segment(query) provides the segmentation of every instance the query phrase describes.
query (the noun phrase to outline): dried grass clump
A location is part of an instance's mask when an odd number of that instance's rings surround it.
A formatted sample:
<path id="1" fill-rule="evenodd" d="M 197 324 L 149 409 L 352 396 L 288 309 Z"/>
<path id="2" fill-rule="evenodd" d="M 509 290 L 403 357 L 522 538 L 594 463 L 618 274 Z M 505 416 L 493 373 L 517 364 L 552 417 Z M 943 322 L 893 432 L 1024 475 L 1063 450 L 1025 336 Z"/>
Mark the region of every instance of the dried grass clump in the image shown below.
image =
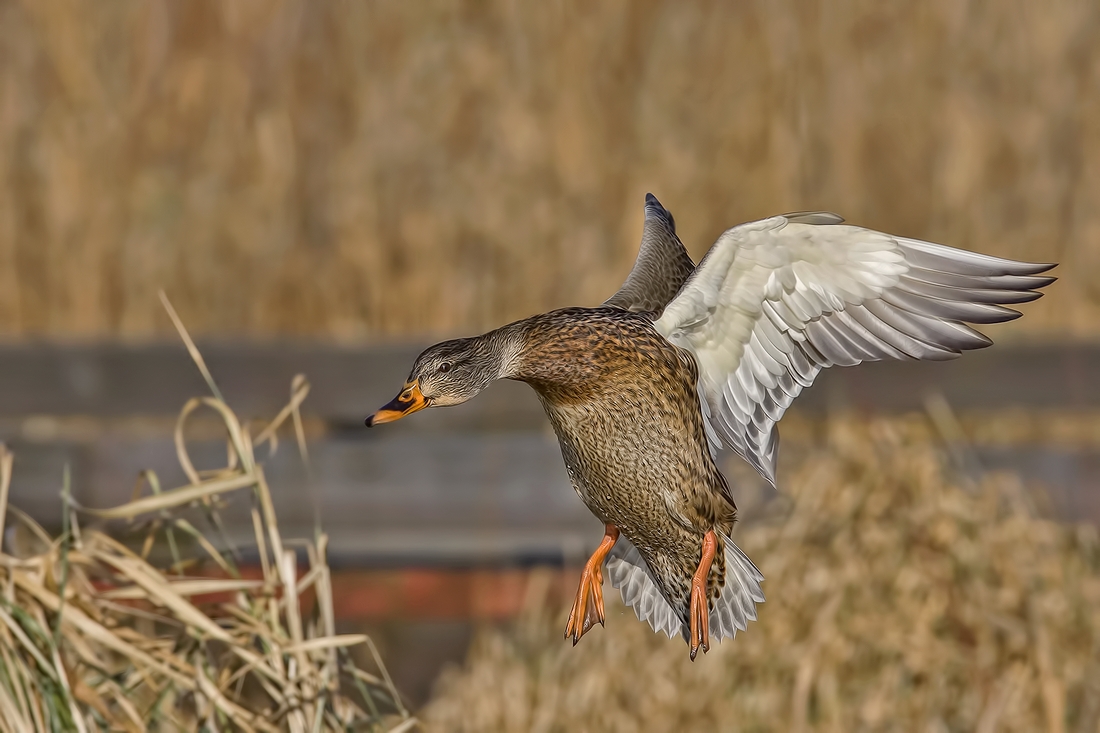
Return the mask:
<path id="1" fill-rule="evenodd" d="M 768 577 L 759 622 L 692 664 L 683 643 L 655 635 L 626 608 L 611 609 L 607 628 L 591 633 L 576 649 L 561 640 L 562 604 L 550 604 L 554 613 L 536 610 L 512 632 L 485 632 L 475 644 L 465 667 L 444 677 L 424 716 L 438 731 L 626 731 L 715 730 L 766 731 L 1096 731 L 1100 714 L 1100 556 L 1094 527 L 1069 527 L 1032 516 L 1018 481 L 1010 475 L 985 475 L 973 481 L 953 475 L 924 427 L 905 421 L 860 422 L 846 419 L 829 423 L 827 439 L 785 483 L 774 517 L 743 528 L 735 537 Z"/>
<path id="2" fill-rule="evenodd" d="M 336 634 L 325 535 L 313 542 L 285 541 L 280 534 L 262 467 L 253 450 L 267 442 L 273 451 L 278 428 L 292 417 L 301 435 L 298 408 L 309 389 L 304 379 L 297 378 L 290 403 L 255 439 L 220 398 L 193 399 L 183 408 L 176 433 L 178 456 L 191 484 L 171 491 L 161 491 L 155 473 L 143 475 L 152 492 L 116 509 L 72 511 L 66 505 L 63 535 L 53 539 L 28 517 L 12 507 L 14 518 L 35 534 L 46 551 L 23 558 L 0 552 L 0 732 L 205 730 L 276 731 L 409 730 L 417 723 L 406 711 L 368 636 Z M 187 506 L 202 506 L 216 528 L 218 507 L 229 495 L 251 492 L 256 548 L 263 571 L 261 579 L 243 579 L 231 552 L 222 551 L 180 513 Z M 189 415 L 202 405 L 218 412 L 229 434 L 229 466 L 216 471 L 196 472 L 187 454 L 182 430 Z M 80 529 L 79 512 L 114 521 L 150 517 L 140 549 L 136 551 L 99 530 Z M 221 577 L 185 577 L 182 571 L 196 560 L 179 556 L 182 539 L 202 549 Z M 0 444 L 0 537 L 3 531 L 13 456 Z M 360 670 L 351 662 L 348 647 L 367 643 L 379 666 L 378 676 Z M 150 561 L 159 546 L 173 558 L 169 570 Z M 309 568 L 299 577 L 294 545 L 305 549 Z"/>

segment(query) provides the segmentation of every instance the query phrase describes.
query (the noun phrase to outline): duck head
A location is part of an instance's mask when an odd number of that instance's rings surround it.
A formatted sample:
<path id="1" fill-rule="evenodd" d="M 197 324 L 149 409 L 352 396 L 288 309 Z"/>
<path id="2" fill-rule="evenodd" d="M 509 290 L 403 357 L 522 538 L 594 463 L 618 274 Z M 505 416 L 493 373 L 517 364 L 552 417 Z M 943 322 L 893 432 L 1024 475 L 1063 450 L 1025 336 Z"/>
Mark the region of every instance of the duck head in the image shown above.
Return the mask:
<path id="1" fill-rule="evenodd" d="M 510 376 L 510 369 L 515 360 L 516 349 L 512 348 L 511 339 L 495 331 L 482 336 L 441 342 L 430 347 L 419 355 L 401 392 L 391 401 L 365 420 L 368 427 L 397 420 L 427 407 L 448 406 L 462 404 L 475 396 L 496 379 Z"/>

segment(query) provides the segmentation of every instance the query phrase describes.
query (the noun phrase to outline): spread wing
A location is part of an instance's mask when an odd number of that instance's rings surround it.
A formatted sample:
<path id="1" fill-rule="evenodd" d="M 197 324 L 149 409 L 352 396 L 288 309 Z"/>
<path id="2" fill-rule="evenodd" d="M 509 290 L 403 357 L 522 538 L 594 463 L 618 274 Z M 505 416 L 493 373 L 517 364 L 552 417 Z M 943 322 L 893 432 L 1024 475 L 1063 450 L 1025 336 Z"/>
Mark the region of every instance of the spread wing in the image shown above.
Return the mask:
<path id="1" fill-rule="evenodd" d="M 674 343 L 693 352 L 699 364 L 702 405 L 712 445 L 716 440 L 740 454 L 774 485 L 777 442 L 775 425 L 798 394 L 825 368 L 886 359 L 952 359 L 963 351 L 988 346 L 991 341 L 964 323 L 987 324 L 1011 320 L 1020 314 L 1004 305 L 1028 302 L 1041 296 L 1037 291 L 1055 279 L 1038 275 L 1054 265 L 1015 262 L 842 224 L 833 214 L 800 213 L 739 225 L 723 233 L 654 325 Z"/>
<path id="2" fill-rule="evenodd" d="M 638 257 L 627 279 L 618 292 L 603 304 L 634 312 L 649 312 L 660 313 L 668 303 L 677 293 L 696 267 L 676 234 L 674 219 L 653 194 L 647 193 L 645 207 L 645 220 L 641 245 Z"/>

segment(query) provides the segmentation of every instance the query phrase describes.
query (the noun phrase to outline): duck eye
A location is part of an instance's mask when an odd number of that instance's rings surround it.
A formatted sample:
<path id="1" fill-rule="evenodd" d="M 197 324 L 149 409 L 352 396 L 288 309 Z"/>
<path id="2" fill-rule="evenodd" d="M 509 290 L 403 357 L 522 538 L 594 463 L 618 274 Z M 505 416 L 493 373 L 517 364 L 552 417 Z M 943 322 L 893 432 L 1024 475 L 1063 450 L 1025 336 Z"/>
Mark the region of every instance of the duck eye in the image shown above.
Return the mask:
<path id="1" fill-rule="evenodd" d="M 449 372 L 452 366 L 451 362 L 443 362 L 439 365 L 438 370 L 440 373 L 444 373 Z"/>

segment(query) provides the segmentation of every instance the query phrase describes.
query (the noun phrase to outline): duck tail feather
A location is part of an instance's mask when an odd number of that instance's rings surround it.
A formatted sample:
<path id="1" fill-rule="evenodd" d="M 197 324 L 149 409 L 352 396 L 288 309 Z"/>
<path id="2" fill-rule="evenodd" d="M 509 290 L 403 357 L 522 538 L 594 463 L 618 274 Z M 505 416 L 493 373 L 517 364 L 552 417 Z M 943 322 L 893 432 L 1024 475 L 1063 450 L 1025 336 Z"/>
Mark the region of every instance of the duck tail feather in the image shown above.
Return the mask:
<path id="1" fill-rule="evenodd" d="M 648 566 L 636 548 L 621 535 L 609 554 L 606 565 L 607 573 L 613 587 L 619 589 L 624 603 L 633 609 L 640 619 L 649 623 L 655 632 L 664 632 L 671 638 L 676 635 L 684 635 L 685 623 L 663 594 Z"/>
<path id="2" fill-rule="evenodd" d="M 725 548 L 725 584 L 719 597 L 710 611 L 709 627 L 711 639 L 717 641 L 727 638 L 733 638 L 737 632 L 746 630 L 748 622 L 757 620 L 756 605 L 765 601 L 761 586 L 764 576 L 750 559 L 734 543 L 729 537 L 723 536 Z"/>
<path id="3" fill-rule="evenodd" d="M 619 589 L 625 604 L 633 609 L 640 619 L 649 623 L 655 632 L 663 632 L 671 638 L 678 635 L 687 640 L 690 626 L 665 597 L 652 573 L 636 548 L 625 537 L 621 537 L 608 555 L 607 572 L 612 586 Z M 765 601 L 760 584 L 764 579 L 758 568 L 728 537 L 724 537 L 726 568 L 726 582 L 722 592 L 710 612 L 710 638 L 716 642 L 726 638 L 733 638 L 738 630 L 746 630 L 748 621 L 757 619 L 756 605 Z"/>

